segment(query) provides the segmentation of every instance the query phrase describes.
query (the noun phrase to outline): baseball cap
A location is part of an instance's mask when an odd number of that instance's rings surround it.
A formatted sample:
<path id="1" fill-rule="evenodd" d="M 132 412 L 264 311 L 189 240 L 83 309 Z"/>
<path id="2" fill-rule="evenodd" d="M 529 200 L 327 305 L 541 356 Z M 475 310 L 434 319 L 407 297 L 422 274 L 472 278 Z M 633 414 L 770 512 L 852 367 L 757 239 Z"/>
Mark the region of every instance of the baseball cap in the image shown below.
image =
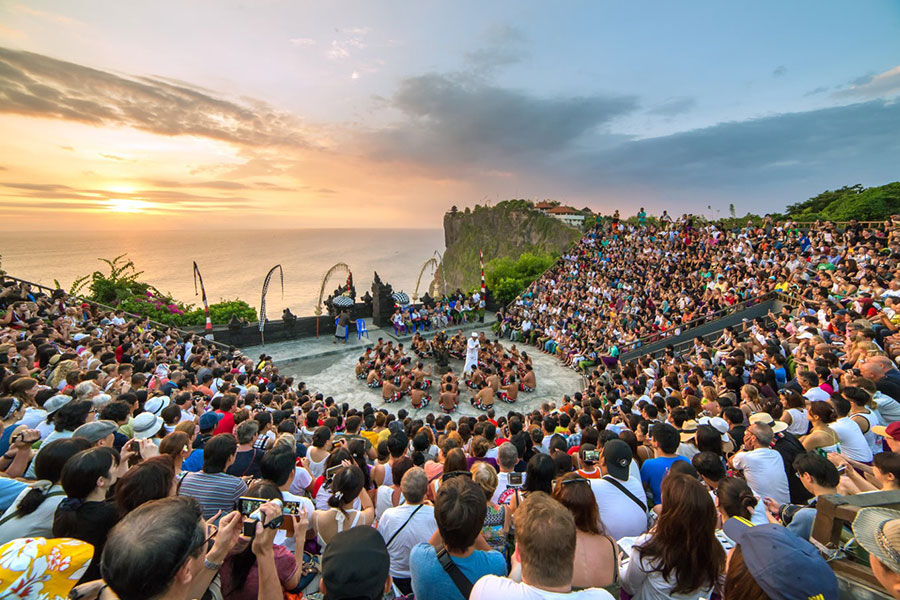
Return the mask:
<path id="1" fill-rule="evenodd" d="M 893 439 L 900 442 L 900 422 L 894 422 L 886 426 L 872 426 L 872 432 L 876 435 Z"/>
<path id="2" fill-rule="evenodd" d="M 118 426 L 115 422 L 108 420 L 97 420 L 79 426 L 73 433 L 73 437 L 80 437 L 86 439 L 92 443 L 99 442 L 117 430 Z"/>
<path id="3" fill-rule="evenodd" d="M 329 541 L 322 556 L 322 579 L 324 584 L 326 600 L 361 599 L 379 600 L 384 592 L 384 587 L 389 575 L 390 559 L 383 536 L 372 527 L 354 527 L 337 534 Z"/>
<path id="4" fill-rule="evenodd" d="M 852 524 L 852 531 L 858 543 L 867 551 L 895 573 L 900 573 L 900 511 L 884 508 L 874 507 L 860 509 Z"/>
<path id="5" fill-rule="evenodd" d="M 624 440 L 614 439 L 606 442 L 603 447 L 603 458 L 609 474 L 616 478 L 624 481 L 629 479 L 629 468 L 633 456 L 631 448 Z"/>
<path id="6" fill-rule="evenodd" d="M 800 598 L 817 598 L 823 600 L 835 600 L 839 598 L 837 579 L 834 572 L 812 544 L 778 524 L 767 524 L 755 526 L 743 519 L 732 517 L 723 524 L 725 534 L 740 545 L 746 568 L 759 586 L 772 600 L 794 600 Z"/>
<path id="7" fill-rule="evenodd" d="M 207 412 L 200 416 L 198 424 L 200 431 L 208 431 L 214 429 L 218 424 L 219 420 L 219 416 L 214 412 Z"/>
<path id="8" fill-rule="evenodd" d="M 163 419 L 149 412 L 143 412 L 133 419 L 132 423 L 133 429 L 133 435 L 134 439 L 146 439 L 151 437 L 157 433 L 163 424 Z"/>
<path id="9" fill-rule="evenodd" d="M 750 424 L 762 423 L 770 426 L 773 430 L 773 432 L 778 433 L 787 429 L 788 425 L 781 421 L 774 420 L 769 413 L 763 412 L 753 414 L 749 418 Z"/>

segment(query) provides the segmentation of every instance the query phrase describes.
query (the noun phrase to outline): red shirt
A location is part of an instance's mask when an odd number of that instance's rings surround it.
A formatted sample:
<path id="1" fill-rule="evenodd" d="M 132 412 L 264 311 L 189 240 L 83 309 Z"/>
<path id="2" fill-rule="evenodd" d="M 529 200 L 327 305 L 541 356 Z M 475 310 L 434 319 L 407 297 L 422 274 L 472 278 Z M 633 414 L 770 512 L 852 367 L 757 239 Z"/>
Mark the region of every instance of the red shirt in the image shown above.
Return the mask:
<path id="1" fill-rule="evenodd" d="M 216 410 L 216 414 L 223 415 L 212 435 L 217 435 L 223 433 L 233 433 L 235 425 L 233 413 L 229 412 L 225 413 Z"/>

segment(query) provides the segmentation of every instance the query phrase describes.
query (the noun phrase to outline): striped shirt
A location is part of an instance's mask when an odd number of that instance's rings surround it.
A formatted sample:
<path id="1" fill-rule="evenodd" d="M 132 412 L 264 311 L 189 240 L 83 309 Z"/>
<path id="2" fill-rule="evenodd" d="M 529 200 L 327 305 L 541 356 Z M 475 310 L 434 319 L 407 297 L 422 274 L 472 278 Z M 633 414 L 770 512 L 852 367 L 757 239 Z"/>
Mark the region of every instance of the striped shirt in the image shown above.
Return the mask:
<path id="1" fill-rule="evenodd" d="M 179 486 L 178 495 L 194 497 L 202 506 L 204 519 L 211 519 L 217 511 L 221 511 L 223 516 L 234 510 L 238 499 L 246 493 L 247 486 L 242 479 L 225 473 L 210 474 L 202 472 L 190 472 L 185 474 Z"/>

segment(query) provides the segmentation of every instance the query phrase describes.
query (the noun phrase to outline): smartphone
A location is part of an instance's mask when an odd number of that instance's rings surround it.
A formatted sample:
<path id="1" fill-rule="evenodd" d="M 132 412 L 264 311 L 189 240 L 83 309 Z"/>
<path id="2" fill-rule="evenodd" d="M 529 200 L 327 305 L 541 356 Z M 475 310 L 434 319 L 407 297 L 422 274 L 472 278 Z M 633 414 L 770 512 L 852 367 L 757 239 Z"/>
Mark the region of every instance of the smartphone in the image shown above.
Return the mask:
<path id="1" fill-rule="evenodd" d="M 508 487 L 521 487 L 523 484 L 523 474 L 518 472 L 512 472 L 508 474 Z"/>
<path id="2" fill-rule="evenodd" d="M 326 470 L 325 477 L 328 482 L 332 481 L 337 472 L 343 468 L 340 464 L 339 466 L 332 467 Z"/>
<path id="3" fill-rule="evenodd" d="M 598 462 L 600 457 L 600 450 L 586 450 L 584 453 L 584 461 L 594 463 Z"/>
<path id="4" fill-rule="evenodd" d="M 129 442 L 129 450 L 133 452 L 139 452 L 140 448 L 140 441 L 138 440 L 133 440 Z"/>

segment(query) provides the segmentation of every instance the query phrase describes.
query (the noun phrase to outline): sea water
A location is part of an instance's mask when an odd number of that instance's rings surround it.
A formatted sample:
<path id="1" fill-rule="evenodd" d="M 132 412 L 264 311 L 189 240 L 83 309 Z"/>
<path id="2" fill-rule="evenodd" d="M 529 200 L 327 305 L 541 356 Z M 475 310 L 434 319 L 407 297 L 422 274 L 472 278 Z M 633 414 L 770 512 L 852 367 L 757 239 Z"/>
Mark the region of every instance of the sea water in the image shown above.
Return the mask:
<path id="1" fill-rule="evenodd" d="M 346 263 L 351 269 L 358 297 L 370 289 L 375 272 L 395 289 L 413 295 L 420 268 L 436 252 L 445 250 L 442 230 L 404 229 L 304 229 L 300 230 L 199 231 L 106 231 L 0 232 L 0 252 L 3 269 L 10 275 L 52 287 L 55 278 L 66 290 L 76 278 L 97 270 L 108 274 L 109 267 L 98 259 L 110 259 L 125 253 L 143 273 L 140 278 L 179 300 L 200 306 L 200 299 L 194 292 L 192 261 L 198 262 L 210 303 L 241 298 L 258 309 L 265 275 L 275 264 L 281 264 L 284 272 L 284 295 L 282 300 L 280 278 L 273 276 L 267 298 L 267 312 L 270 319 L 278 319 L 286 306 L 297 316 L 313 315 L 324 274 L 336 263 Z M 325 296 L 346 281 L 346 275 L 337 274 L 325 285 Z M 426 268 L 418 293 L 423 296 L 433 275 L 431 268 Z"/>

